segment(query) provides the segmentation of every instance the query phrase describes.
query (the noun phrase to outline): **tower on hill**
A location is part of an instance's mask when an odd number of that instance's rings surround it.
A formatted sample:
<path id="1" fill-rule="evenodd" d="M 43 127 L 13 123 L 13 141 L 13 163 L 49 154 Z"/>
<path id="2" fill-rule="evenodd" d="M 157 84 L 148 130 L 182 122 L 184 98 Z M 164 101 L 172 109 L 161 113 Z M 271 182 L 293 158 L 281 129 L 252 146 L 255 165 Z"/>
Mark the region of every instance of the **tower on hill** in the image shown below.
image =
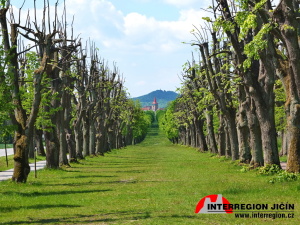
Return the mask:
<path id="1" fill-rule="evenodd" d="M 152 109 L 154 112 L 157 111 L 158 107 L 158 104 L 156 100 L 156 97 L 154 97 L 154 99 L 152 103 Z"/>

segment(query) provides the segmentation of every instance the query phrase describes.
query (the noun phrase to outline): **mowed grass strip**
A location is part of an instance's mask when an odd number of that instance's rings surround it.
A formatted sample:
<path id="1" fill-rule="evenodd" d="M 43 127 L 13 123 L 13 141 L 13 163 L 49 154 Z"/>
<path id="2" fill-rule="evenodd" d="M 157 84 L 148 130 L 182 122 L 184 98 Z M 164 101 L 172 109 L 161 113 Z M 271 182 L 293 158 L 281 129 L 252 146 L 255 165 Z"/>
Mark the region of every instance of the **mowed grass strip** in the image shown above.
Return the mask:
<path id="1" fill-rule="evenodd" d="M 13 155 L 9 155 L 8 158 L 8 166 L 6 162 L 6 157 L 4 156 L 5 157 L 0 157 L 0 172 L 3 171 L 4 171 L 14 168 L 14 162 Z M 36 159 L 36 161 L 41 161 L 46 160 L 46 157 L 44 156 L 37 156 Z M 29 159 L 29 163 L 34 163 L 35 160 L 33 159 Z M 31 168 L 32 171 L 35 168 Z"/>
<path id="2" fill-rule="evenodd" d="M 102 157 L 88 157 L 80 162 L 62 170 L 43 170 L 38 172 L 38 176 L 36 180 L 31 173 L 26 184 L 14 184 L 8 181 L 0 182 L 0 223 L 5 224 L 300 224 L 300 209 L 299 203 L 300 185 L 299 181 L 287 183 L 268 183 L 269 177 L 259 176 L 254 172 L 243 173 L 239 172 L 240 168 L 228 160 L 216 158 L 207 153 L 199 153 L 195 149 L 171 144 L 160 132 L 156 126 L 150 130 L 146 139 L 140 144 L 111 152 Z M 221 194 L 232 203 L 267 204 L 274 204 L 287 203 L 295 204 L 295 219 L 236 219 L 234 214 L 194 214 L 195 208 L 200 199 L 210 194 Z"/>

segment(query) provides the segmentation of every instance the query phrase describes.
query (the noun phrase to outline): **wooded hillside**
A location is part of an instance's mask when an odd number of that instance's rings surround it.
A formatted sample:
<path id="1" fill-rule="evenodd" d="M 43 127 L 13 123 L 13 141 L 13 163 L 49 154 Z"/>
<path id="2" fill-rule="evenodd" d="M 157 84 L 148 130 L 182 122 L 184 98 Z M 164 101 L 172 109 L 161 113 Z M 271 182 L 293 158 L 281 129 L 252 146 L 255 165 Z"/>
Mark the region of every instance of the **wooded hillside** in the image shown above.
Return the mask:
<path id="1" fill-rule="evenodd" d="M 168 103 L 176 99 L 178 95 L 176 92 L 170 91 L 161 90 L 157 90 L 152 92 L 151 92 L 148 94 L 139 97 L 131 98 L 134 100 L 139 100 L 142 106 L 143 107 L 152 105 L 152 104 L 154 97 L 156 97 L 159 107 L 159 108 L 163 108 L 167 107 Z"/>

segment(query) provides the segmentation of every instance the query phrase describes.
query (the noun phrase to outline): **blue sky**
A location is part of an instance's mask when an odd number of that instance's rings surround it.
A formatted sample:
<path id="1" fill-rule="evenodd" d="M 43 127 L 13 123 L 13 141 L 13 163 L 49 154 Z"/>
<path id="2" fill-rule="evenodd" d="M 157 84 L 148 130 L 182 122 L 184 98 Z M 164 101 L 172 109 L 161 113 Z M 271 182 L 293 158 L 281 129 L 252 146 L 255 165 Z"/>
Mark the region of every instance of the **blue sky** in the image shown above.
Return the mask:
<path id="1" fill-rule="evenodd" d="M 74 14 L 74 33 L 79 34 L 84 41 L 90 38 L 95 42 L 100 51 L 101 57 L 108 61 L 111 66 L 114 61 L 125 78 L 125 86 L 132 97 L 143 95 L 158 89 L 175 91 L 181 84 L 179 77 L 181 73 L 183 64 L 190 59 L 193 48 L 188 45 L 182 44 L 182 42 L 188 42 L 194 38 L 190 33 L 194 25 L 198 26 L 203 21 L 200 19 L 208 14 L 200 8 L 206 8 L 212 2 L 208 0 L 99 0 L 66 0 L 67 10 L 67 14 L 70 22 Z M 22 16 L 26 16 L 25 9 L 33 7 L 33 0 L 27 0 Z M 12 5 L 19 8 L 24 0 L 11 0 Z M 38 7 L 42 7 L 43 0 L 37 0 Z M 50 5 L 54 6 L 56 1 L 50 0 Z M 64 2 L 61 0 L 60 6 Z"/>

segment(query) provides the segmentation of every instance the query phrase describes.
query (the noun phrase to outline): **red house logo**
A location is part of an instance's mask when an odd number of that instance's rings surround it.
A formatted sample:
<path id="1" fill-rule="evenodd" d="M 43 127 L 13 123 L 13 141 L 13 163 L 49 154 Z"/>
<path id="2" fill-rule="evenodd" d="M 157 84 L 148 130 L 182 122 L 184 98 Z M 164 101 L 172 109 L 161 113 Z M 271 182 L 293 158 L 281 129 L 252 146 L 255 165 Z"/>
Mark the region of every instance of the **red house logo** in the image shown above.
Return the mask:
<path id="1" fill-rule="evenodd" d="M 222 197 L 222 194 L 217 194 L 219 195 L 209 195 L 201 199 L 198 203 L 195 210 L 195 213 L 232 213 L 232 206 L 226 198 Z"/>

